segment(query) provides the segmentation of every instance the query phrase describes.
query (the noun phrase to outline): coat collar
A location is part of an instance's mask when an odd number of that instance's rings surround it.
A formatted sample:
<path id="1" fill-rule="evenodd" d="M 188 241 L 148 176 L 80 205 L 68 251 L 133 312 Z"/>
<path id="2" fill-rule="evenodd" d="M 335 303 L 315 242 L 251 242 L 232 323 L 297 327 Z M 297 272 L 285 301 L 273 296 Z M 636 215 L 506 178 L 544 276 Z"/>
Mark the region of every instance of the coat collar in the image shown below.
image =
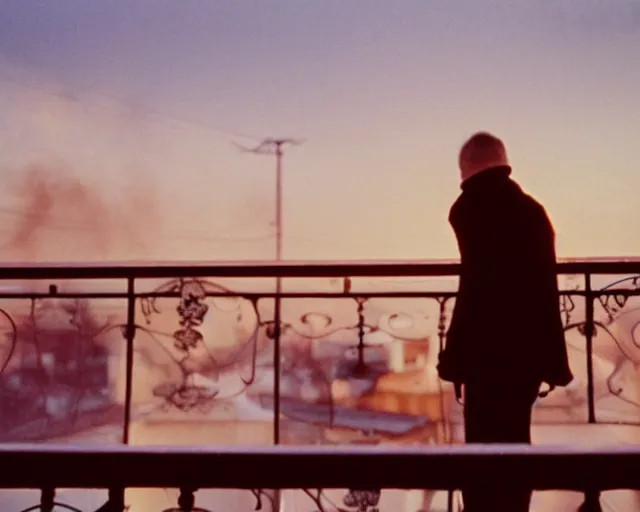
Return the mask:
<path id="1" fill-rule="evenodd" d="M 461 187 L 462 191 L 468 191 L 481 190 L 487 188 L 495 188 L 496 185 L 503 184 L 510 181 L 511 167 L 507 166 L 500 166 L 483 170 L 483 171 L 462 182 Z"/>

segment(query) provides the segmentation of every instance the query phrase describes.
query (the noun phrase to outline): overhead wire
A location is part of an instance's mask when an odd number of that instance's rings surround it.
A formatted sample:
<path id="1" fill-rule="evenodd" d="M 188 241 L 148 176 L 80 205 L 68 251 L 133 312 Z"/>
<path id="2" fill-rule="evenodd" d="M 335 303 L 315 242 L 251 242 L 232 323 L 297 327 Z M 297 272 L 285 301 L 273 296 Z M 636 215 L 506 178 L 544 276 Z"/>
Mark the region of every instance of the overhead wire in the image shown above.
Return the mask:
<path id="1" fill-rule="evenodd" d="M 188 231 L 177 233 L 164 232 L 159 230 L 135 229 L 130 229 L 116 228 L 111 231 L 130 234 L 137 233 L 147 235 L 152 234 L 160 237 L 172 239 L 193 240 L 216 242 L 255 242 L 273 239 L 274 234 L 265 234 L 253 236 L 246 236 L 242 237 L 237 235 L 221 236 L 217 237 L 205 234 L 196 234 L 196 232 Z M 99 226 L 83 223 L 79 223 L 65 219 L 54 217 L 48 215 L 42 219 L 47 221 L 38 226 L 38 228 L 91 230 L 96 230 Z M 0 214 L 9 215 L 15 217 L 31 217 L 38 218 L 38 214 L 27 212 L 22 212 L 10 208 L 0 207 Z"/>
<path id="2" fill-rule="evenodd" d="M 264 141 L 264 137 L 228 129 L 221 128 L 202 121 L 190 119 L 164 112 L 147 105 L 138 105 L 97 92 L 90 92 L 93 98 L 99 97 L 116 106 L 126 109 L 129 113 L 140 115 L 151 122 L 189 126 L 228 136 L 241 138 L 259 142 Z M 252 236 L 214 236 L 189 232 L 172 233 L 155 230 L 139 229 L 118 229 L 119 232 L 152 234 L 166 238 L 180 240 L 196 240 L 213 242 L 240 243 L 250 243 L 271 240 L 275 237 L 275 233 Z M 58 98 L 71 103 L 100 108 L 110 108 L 106 105 L 98 102 L 89 102 L 76 92 L 56 91 L 45 87 L 33 81 L 27 81 L 4 75 L 0 75 L 0 80 L 24 88 L 31 88 L 49 96 Z M 39 227 L 43 229 L 68 229 L 91 230 L 96 229 L 94 225 L 70 222 L 66 219 L 58 219 L 47 216 L 47 223 Z M 0 214 L 15 216 L 36 215 L 0 206 Z M 287 237 L 289 238 L 307 242 L 320 240 L 310 237 Z M 331 241 L 325 240 L 321 243 L 328 245 L 340 245 L 339 241 Z"/>
<path id="3" fill-rule="evenodd" d="M 117 228 L 112 231 L 129 234 L 136 233 L 143 235 L 152 235 L 163 238 L 198 241 L 217 243 L 252 243 L 273 240 L 276 233 L 269 233 L 241 236 L 234 235 L 220 236 L 212 236 L 203 232 L 191 231 L 182 231 L 178 233 L 152 229 L 129 229 Z M 47 215 L 42 225 L 38 226 L 39 229 L 55 229 L 72 230 L 76 229 L 90 231 L 99 228 L 94 224 L 89 224 L 73 221 L 59 217 Z M 337 240 L 324 240 L 312 237 L 289 235 L 287 239 L 302 242 L 313 242 L 331 246 L 340 246 L 341 242 Z M 35 213 L 25 212 L 5 207 L 0 207 L 0 215 L 16 217 L 40 217 Z M 6 229 L 3 233 L 11 233 Z"/>
<path id="4" fill-rule="evenodd" d="M 106 101 L 125 109 L 131 114 L 136 114 L 140 116 L 145 117 L 152 122 L 160 122 L 181 124 L 217 133 L 223 135 L 257 141 L 263 140 L 263 137 L 245 133 L 238 131 L 219 127 L 203 121 L 190 119 L 170 113 L 164 112 L 149 105 L 136 104 L 98 92 L 91 92 L 92 97 L 96 98 L 100 97 Z M 54 91 L 36 83 L 30 83 L 5 75 L 0 75 L 0 80 L 24 88 L 31 88 L 49 96 L 58 98 L 71 103 L 100 108 L 108 108 L 106 105 L 95 102 L 89 102 L 81 97 L 79 93 L 73 92 Z"/>
<path id="5" fill-rule="evenodd" d="M 179 124 L 206 130 L 228 136 L 260 141 L 261 137 L 222 128 L 200 121 L 188 119 L 164 112 L 147 105 L 137 105 L 99 93 L 91 93 L 93 98 L 100 97 L 115 105 L 126 109 L 131 113 L 141 114 L 151 122 L 161 122 Z M 212 242 L 249 243 L 273 239 L 274 234 L 265 234 L 254 236 L 239 236 L 235 235 L 221 236 L 215 236 L 185 232 L 173 233 L 143 229 L 119 229 L 120 232 L 149 234 L 150 232 L 161 237 L 179 240 L 195 240 Z M 42 86 L 36 83 L 31 83 L 4 75 L 0 75 L 0 80 L 24 88 L 31 88 L 49 96 L 56 97 L 68 102 L 99 108 L 106 108 L 106 105 L 96 102 L 89 102 L 72 92 L 58 92 Z M 67 229 L 92 230 L 96 227 L 89 224 L 71 223 L 66 219 L 54 219 L 47 215 L 47 223 L 38 227 L 46 229 Z M 0 206 L 0 213 L 15 216 L 31 216 L 36 215 Z M 55 224 L 50 223 L 54 220 Z"/>

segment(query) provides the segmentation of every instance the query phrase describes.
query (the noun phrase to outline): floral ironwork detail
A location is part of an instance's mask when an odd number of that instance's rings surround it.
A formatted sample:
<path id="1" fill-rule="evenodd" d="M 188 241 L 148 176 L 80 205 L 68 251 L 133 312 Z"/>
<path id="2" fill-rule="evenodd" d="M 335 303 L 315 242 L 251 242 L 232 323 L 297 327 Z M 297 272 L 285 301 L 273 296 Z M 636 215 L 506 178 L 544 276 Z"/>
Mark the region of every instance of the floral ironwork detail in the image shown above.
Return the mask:
<path id="1" fill-rule="evenodd" d="M 185 351 L 196 347 L 198 343 L 203 341 L 203 336 L 195 327 L 202 325 L 205 316 L 209 308 L 204 302 L 206 298 L 206 293 L 202 285 L 196 281 L 182 281 L 180 288 L 180 301 L 176 309 L 180 317 L 179 323 L 183 328 L 174 332 L 174 336 L 176 348 Z"/>
<path id="2" fill-rule="evenodd" d="M 349 490 L 347 494 L 343 499 L 343 504 L 347 507 L 353 509 L 357 512 L 378 512 L 378 506 L 381 494 L 380 489 L 374 489 L 370 490 Z"/>
<path id="3" fill-rule="evenodd" d="M 252 348 L 256 342 L 256 338 L 260 324 L 259 315 L 254 307 L 257 322 L 252 335 L 227 360 L 221 361 L 215 358 L 205 337 L 198 328 L 202 326 L 210 309 L 207 299 L 211 296 L 234 301 L 240 303 L 244 298 L 236 295 L 222 287 L 205 280 L 184 278 L 172 281 L 161 287 L 149 296 L 141 300 L 142 311 L 148 326 L 153 315 L 161 312 L 157 302 L 159 298 L 177 296 L 179 300 L 176 310 L 179 317 L 179 328 L 169 335 L 175 352 L 167 350 L 182 376 L 179 382 L 166 382 L 158 384 L 153 390 L 153 395 L 164 398 L 167 407 L 187 412 L 193 410 L 208 412 L 215 404 L 215 398 L 225 399 L 229 396 L 220 396 L 220 390 L 218 386 L 219 374 L 226 368 L 236 366 L 247 358 L 247 351 L 256 352 Z M 154 331 L 143 326 L 139 326 L 140 330 L 150 336 L 167 349 L 161 338 L 168 337 L 163 333 Z M 255 358 L 250 355 L 250 376 L 242 379 L 245 387 L 251 384 L 255 378 Z M 238 308 L 238 320 L 242 319 L 242 311 Z"/>
<path id="4" fill-rule="evenodd" d="M 604 322 L 594 321 L 594 337 L 598 327 L 606 332 L 619 351 L 620 355 L 614 363 L 614 369 L 607 378 L 607 387 L 610 393 L 629 404 L 640 407 L 640 403 L 635 399 L 624 396 L 624 387 L 617 382 L 622 379 L 622 374 L 628 363 L 634 359 L 633 355 L 628 350 L 633 349 L 640 349 L 639 341 L 635 337 L 635 328 L 631 329 L 630 335 L 631 347 L 624 346 L 619 338 L 611 330 L 610 326 L 620 318 L 631 297 L 637 296 L 640 291 L 640 276 L 631 276 L 616 281 L 602 288 L 598 295 L 598 300 L 607 317 Z"/>
<path id="5" fill-rule="evenodd" d="M 572 296 L 568 294 L 560 295 L 560 310 L 562 317 L 564 326 L 567 326 L 571 324 L 572 318 L 573 313 L 575 312 L 576 306 Z"/>
<path id="6" fill-rule="evenodd" d="M 616 358 L 612 361 L 615 367 L 605 378 L 607 392 L 626 403 L 635 407 L 640 407 L 640 402 L 632 397 L 624 396 L 625 389 L 620 383 L 623 378 L 623 373 L 635 356 L 630 352 L 630 347 L 624 345 L 618 333 L 614 333 L 614 325 L 625 312 L 629 313 L 628 304 L 631 297 L 640 295 L 640 276 L 632 276 L 620 279 L 586 295 L 584 300 L 594 300 L 595 304 L 600 306 L 604 315 L 599 315 L 593 310 L 593 317 L 574 320 L 574 314 L 577 309 L 571 291 L 577 291 L 573 296 L 580 294 L 578 287 L 569 291 L 561 297 L 561 309 L 565 323 L 565 332 L 575 330 L 584 338 L 591 336 L 592 340 L 601 339 L 600 343 L 608 344 L 615 348 Z M 631 331 L 630 335 L 632 348 L 640 350 L 640 345 Z M 577 390 L 567 390 L 578 401 L 586 400 L 584 396 L 575 394 Z"/>
<path id="7" fill-rule="evenodd" d="M 327 512 L 330 510 L 340 512 L 380 512 L 378 507 L 381 495 L 381 489 L 372 489 L 362 490 L 350 489 L 342 499 L 342 503 L 345 508 L 339 506 L 330 500 L 326 495 L 323 489 L 318 489 L 314 491 L 307 489 L 302 490 L 313 502 L 316 508 L 316 512 Z M 325 502 L 328 504 L 329 508 L 325 507 Z"/>
<path id="8" fill-rule="evenodd" d="M 198 386 L 190 384 L 184 384 L 162 383 L 154 388 L 153 392 L 155 396 L 161 397 L 165 398 L 168 403 L 181 410 L 187 412 L 196 409 L 202 412 L 209 412 L 213 406 L 212 399 L 214 399 L 218 393 L 217 389 L 204 386 Z"/>
<path id="9" fill-rule="evenodd" d="M 599 302 L 606 313 L 610 322 L 614 321 L 615 317 L 622 312 L 628 301 L 630 296 L 635 295 L 640 291 L 640 276 L 634 276 L 618 280 L 601 289 L 601 291 L 610 293 L 604 293 L 598 297 Z"/>

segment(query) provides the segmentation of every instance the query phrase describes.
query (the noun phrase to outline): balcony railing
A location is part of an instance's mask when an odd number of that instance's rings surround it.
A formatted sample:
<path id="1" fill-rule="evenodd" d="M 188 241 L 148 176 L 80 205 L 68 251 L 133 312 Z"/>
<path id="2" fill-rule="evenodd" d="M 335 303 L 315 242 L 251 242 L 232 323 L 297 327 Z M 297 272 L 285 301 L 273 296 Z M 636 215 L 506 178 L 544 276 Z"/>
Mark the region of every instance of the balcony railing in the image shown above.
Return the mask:
<path id="1" fill-rule="evenodd" d="M 253 263 L 206 265 L 53 265 L 0 267 L 0 431 L 2 475 L 0 488 L 41 489 L 41 498 L 0 494 L 17 511 L 39 502 L 41 510 L 51 510 L 56 489 L 108 488 L 116 511 L 124 502 L 134 510 L 161 509 L 168 499 L 166 493 L 124 494 L 124 488 L 181 488 L 173 497 L 188 511 L 195 489 L 246 489 L 235 497 L 198 497 L 199 506 L 210 509 L 254 507 L 253 495 L 264 508 L 282 507 L 295 510 L 457 510 L 453 490 L 490 473 L 495 481 L 525 480 L 536 488 L 586 491 L 594 503 L 599 492 L 614 489 L 640 490 L 634 470 L 640 451 L 640 393 L 640 261 L 565 261 L 557 267 L 562 290 L 561 307 L 575 382 L 539 400 L 534 411 L 534 447 L 463 447 L 461 409 L 448 385 L 436 379 L 435 362 L 446 341 L 446 330 L 456 296 L 458 267 L 453 263 Z M 576 508 L 583 498 L 561 493 L 542 497 L 537 510 Z M 626 510 L 640 510 L 640 499 L 632 492 L 611 498 Z M 359 493 L 352 489 L 422 489 L 413 493 L 395 491 Z M 77 497 L 92 511 L 104 497 Z M 296 493 L 257 490 L 284 488 L 306 489 Z M 495 322 L 501 322 L 501 304 L 495 304 Z"/>

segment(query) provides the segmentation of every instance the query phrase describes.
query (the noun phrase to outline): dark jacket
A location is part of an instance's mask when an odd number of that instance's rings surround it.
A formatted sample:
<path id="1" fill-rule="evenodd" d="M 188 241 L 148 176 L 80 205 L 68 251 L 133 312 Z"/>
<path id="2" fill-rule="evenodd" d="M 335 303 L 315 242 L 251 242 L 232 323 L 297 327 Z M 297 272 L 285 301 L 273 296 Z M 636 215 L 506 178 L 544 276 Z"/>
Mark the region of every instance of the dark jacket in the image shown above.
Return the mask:
<path id="1" fill-rule="evenodd" d="M 560 309 L 556 270 L 555 237 L 553 228 L 544 208 L 509 177 L 511 170 L 508 166 L 483 171 L 464 182 L 461 194 L 451 209 L 449 219 L 458 241 L 461 260 L 461 271 L 459 287 L 445 349 L 441 355 L 438 369 L 441 379 L 458 383 L 495 381 L 502 382 L 545 382 L 553 386 L 566 386 L 573 378 L 569 367 Z"/>

